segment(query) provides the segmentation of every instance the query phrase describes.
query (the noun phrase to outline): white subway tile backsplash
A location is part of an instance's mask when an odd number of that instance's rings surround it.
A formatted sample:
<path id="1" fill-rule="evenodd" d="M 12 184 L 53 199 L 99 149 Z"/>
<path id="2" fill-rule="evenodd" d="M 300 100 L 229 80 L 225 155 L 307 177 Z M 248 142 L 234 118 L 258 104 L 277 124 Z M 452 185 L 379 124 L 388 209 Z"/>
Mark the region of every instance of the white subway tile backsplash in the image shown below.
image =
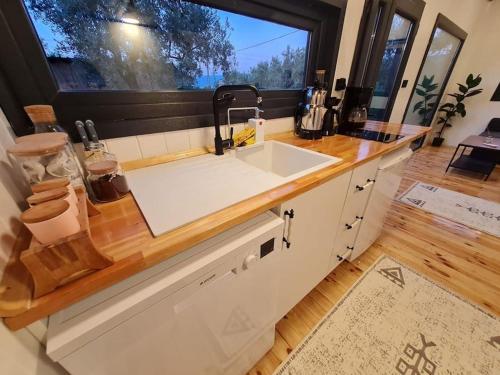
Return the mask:
<path id="1" fill-rule="evenodd" d="M 106 144 L 109 152 L 114 154 L 120 162 L 135 160 L 141 159 L 142 157 L 141 149 L 140 149 L 137 137 L 133 136 L 134 137 L 127 137 L 111 139 L 106 140 Z"/>
<path id="2" fill-rule="evenodd" d="M 142 135 L 137 137 L 142 156 L 144 158 L 150 157 L 167 153 L 166 141 L 162 133 L 157 133 L 155 134 Z"/>
<path id="3" fill-rule="evenodd" d="M 269 120 L 266 121 L 265 129 L 265 133 L 266 135 L 285 132 L 289 131 L 293 131 L 294 127 L 294 121 L 293 117 L 287 117 L 285 118 L 281 118 Z"/>
<path id="4" fill-rule="evenodd" d="M 166 144 L 168 154 L 169 153 L 174 153 L 179 152 L 186 151 L 190 149 L 189 136 L 189 130 L 183 130 L 179 131 L 175 131 L 163 133 Z"/>

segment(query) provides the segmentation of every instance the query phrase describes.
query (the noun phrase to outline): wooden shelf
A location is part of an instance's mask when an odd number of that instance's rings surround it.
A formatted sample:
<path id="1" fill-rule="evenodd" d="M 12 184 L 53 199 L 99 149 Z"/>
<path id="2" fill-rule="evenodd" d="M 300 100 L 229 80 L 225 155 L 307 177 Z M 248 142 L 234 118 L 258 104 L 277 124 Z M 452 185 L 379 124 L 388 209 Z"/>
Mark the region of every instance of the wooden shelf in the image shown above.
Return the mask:
<path id="1" fill-rule="evenodd" d="M 16 330 L 58 311 L 89 296 L 169 258 L 203 241 L 215 236 L 329 180 L 368 161 L 406 145 L 429 132 L 431 128 L 374 122 L 368 122 L 366 128 L 373 130 L 397 133 L 405 136 L 401 139 L 387 144 L 338 135 L 314 141 L 299 139 L 291 133 L 285 133 L 269 137 L 276 140 L 341 158 L 343 162 L 326 168 L 226 208 L 157 237 L 152 236 L 138 207 L 130 194 L 118 201 L 99 205 L 98 207 L 102 214 L 90 218 L 90 229 L 95 246 L 105 255 L 113 260 L 115 264 L 71 282 L 39 298 L 31 299 L 31 288 L 28 273 L 19 261 L 19 251 L 26 248 L 30 242 L 25 230 L 18 240 L 17 250 L 13 253 L 11 265 L 7 268 L 0 286 L 0 316 L 5 317 L 4 322 L 11 330 Z M 131 169 L 158 163 L 158 158 L 135 163 Z"/>

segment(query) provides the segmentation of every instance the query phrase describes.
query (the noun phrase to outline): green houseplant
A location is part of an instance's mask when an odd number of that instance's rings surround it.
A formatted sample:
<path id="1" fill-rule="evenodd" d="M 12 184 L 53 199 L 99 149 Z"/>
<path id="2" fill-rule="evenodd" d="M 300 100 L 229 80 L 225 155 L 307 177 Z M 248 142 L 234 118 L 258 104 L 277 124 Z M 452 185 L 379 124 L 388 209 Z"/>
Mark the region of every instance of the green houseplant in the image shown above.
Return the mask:
<path id="1" fill-rule="evenodd" d="M 479 73 L 475 78 L 472 74 L 468 74 L 465 84 L 456 83 L 459 87 L 459 92 L 448 95 L 454 98 L 452 101 L 442 104 L 439 108 L 439 112 L 443 113 L 438 119 L 437 123 L 442 125 L 437 137 L 433 138 L 432 146 L 441 146 L 444 140 L 442 136 L 445 129 L 452 126 L 451 119 L 459 114 L 462 118 L 466 116 L 466 111 L 464 103 L 463 103 L 466 98 L 480 94 L 484 90 L 480 88 L 473 89 L 480 84 L 482 78 Z"/>
<path id="2" fill-rule="evenodd" d="M 423 99 L 414 104 L 413 112 L 417 112 L 421 117 L 422 115 L 419 125 L 428 125 L 431 119 L 430 116 L 436 104 L 436 102 L 432 100 L 439 95 L 434 93 L 433 92 L 437 89 L 439 84 L 434 82 L 434 74 L 430 77 L 424 76 L 422 82 L 416 85 L 415 93 Z"/>

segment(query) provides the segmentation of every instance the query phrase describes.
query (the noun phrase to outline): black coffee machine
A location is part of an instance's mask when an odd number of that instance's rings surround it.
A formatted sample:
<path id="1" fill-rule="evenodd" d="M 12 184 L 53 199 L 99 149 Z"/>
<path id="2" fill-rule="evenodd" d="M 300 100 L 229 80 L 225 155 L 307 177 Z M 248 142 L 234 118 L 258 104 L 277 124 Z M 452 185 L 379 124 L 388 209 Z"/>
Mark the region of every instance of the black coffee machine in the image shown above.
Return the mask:
<path id="1" fill-rule="evenodd" d="M 358 87 L 348 86 L 345 91 L 342 107 L 340 112 L 339 133 L 341 133 L 363 127 L 366 123 L 368 110 L 373 94 L 373 87 Z"/>

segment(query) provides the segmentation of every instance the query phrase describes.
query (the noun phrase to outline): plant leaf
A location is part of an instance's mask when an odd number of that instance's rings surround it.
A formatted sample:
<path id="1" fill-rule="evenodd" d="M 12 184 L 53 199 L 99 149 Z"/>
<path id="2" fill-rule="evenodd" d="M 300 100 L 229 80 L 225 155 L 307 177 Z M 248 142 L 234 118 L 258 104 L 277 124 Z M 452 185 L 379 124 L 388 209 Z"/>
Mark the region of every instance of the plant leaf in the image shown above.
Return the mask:
<path id="1" fill-rule="evenodd" d="M 474 79 L 473 75 L 471 74 L 473 73 L 471 73 L 467 76 L 466 81 L 467 86 L 472 87 L 471 84 L 473 83 Z"/>
<path id="2" fill-rule="evenodd" d="M 426 94 L 427 93 L 423 90 L 417 88 L 416 90 L 415 90 L 417 94 L 421 96 L 425 96 Z"/>
<path id="3" fill-rule="evenodd" d="M 464 108 L 460 113 L 462 117 L 462 118 L 466 116 L 466 111 Z"/>
<path id="4" fill-rule="evenodd" d="M 459 91 L 465 94 L 466 92 L 467 94 L 468 88 L 468 87 L 463 85 L 459 83 L 457 84 L 459 87 Z"/>
<path id="5" fill-rule="evenodd" d="M 482 89 L 475 89 L 477 90 L 473 90 L 466 94 L 465 97 L 469 97 L 474 96 L 481 93 L 484 90 Z"/>
<path id="6" fill-rule="evenodd" d="M 414 105 L 413 112 L 414 112 L 418 109 L 422 107 L 423 103 L 421 100 L 420 102 L 418 102 Z"/>

